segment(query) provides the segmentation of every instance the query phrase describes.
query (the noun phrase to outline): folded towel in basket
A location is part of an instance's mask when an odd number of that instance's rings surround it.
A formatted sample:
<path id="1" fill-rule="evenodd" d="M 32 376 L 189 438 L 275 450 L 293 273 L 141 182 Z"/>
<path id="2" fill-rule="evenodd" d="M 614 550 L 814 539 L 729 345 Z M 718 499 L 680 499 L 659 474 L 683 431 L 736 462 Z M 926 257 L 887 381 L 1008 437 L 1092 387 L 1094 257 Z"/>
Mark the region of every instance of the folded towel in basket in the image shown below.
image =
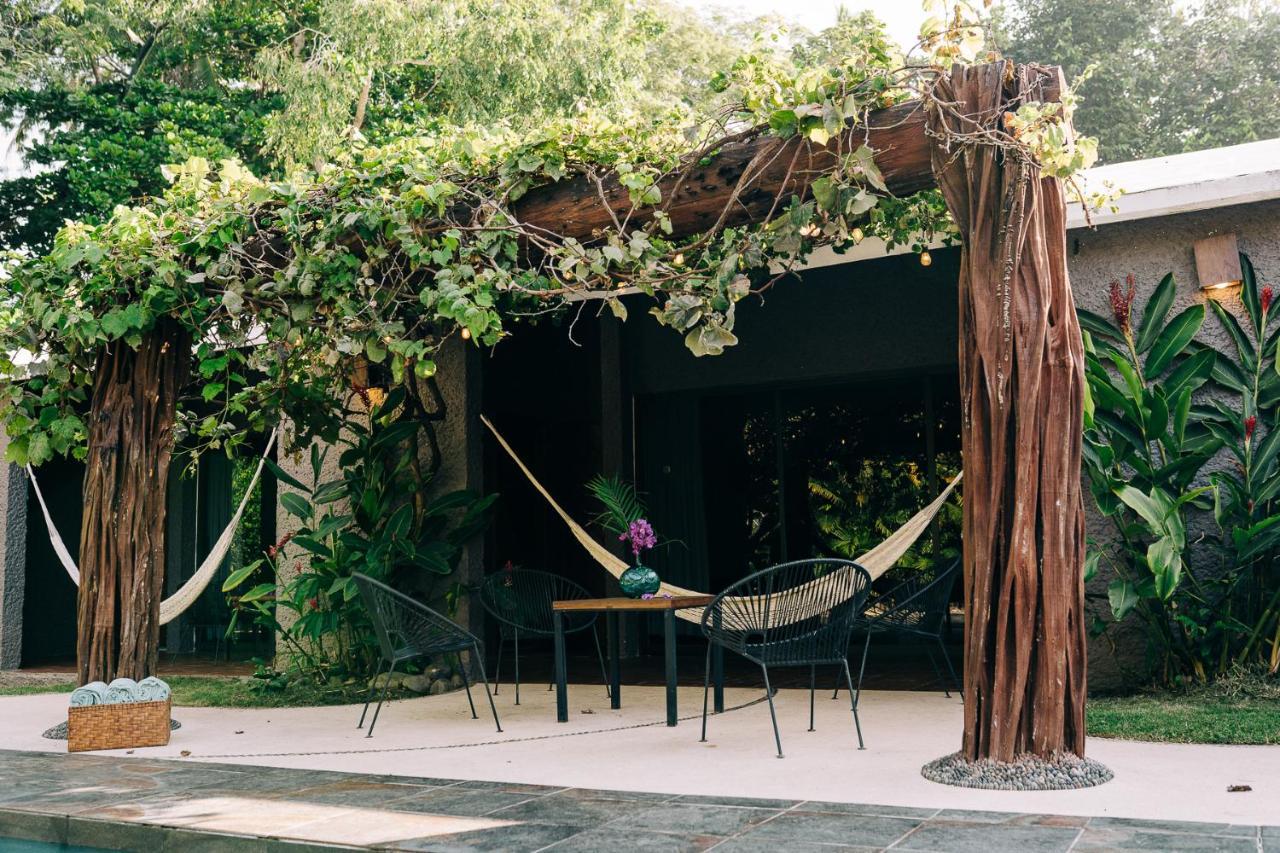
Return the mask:
<path id="1" fill-rule="evenodd" d="M 137 682 L 128 678 L 117 678 L 108 685 L 106 699 L 106 704 L 132 703 L 140 701 L 137 691 Z"/>
<path id="2" fill-rule="evenodd" d="M 108 685 L 100 681 L 94 681 L 72 691 L 70 698 L 70 707 L 81 707 L 104 704 L 107 702 Z"/>
<path id="3" fill-rule="evenodd" d="M 139 701 L 149 702 L 156 701 L 164 701 L 170 698 L 171 690 L 165 682 L 154 676 L 150 676 L 138 682 L 135 691 Z"/>

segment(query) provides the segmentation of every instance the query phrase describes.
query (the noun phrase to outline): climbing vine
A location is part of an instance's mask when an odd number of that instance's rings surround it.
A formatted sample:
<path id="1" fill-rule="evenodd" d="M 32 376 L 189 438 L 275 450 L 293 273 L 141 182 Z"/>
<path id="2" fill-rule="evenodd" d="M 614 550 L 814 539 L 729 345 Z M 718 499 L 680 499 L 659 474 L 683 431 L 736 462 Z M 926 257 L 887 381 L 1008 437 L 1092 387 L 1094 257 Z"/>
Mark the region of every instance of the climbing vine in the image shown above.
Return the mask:
<path id="1" fill-rule="evenodd" d="M 282 180 L 263 180 L 233 159 L 214 164 L 198 157 L 168 168 L 169 190 L 144 205 L 119 208 L 101 225 L 67 224 L 47 255 L 10 266 L 0 316 L 0 374 L 28 381 L 3 383 L 0 396 L 11 461 L 39 463 L 58 453 L 85 454 L 84 412 L 97 358 L 105 348 L 138 346 L 164 317 L 193 339 L 192 385 L 178 407 L 178 431 L 195 449 L 231 447 L 284 413 L 306 434 L 333 438 L 340 422 L 337 407 L 359 362 L 382 365 L 393 382 L 433 376 L 439 349 L 455 335 L 486 347 L 499 344 L 515 321 L 593 305 L 626 316 L 621 294 L 645 293 L 656 321 L 678 332 L 694 355 L 714 355 L 735 344 L 735 306 L 789 276 L 818 245 L 842 250 L 870 236 L 921 250 L 934 239 L 955 239 L 945 208 L 935 191 L 895 199 L 886 187 L 872 149 L 858 139 L 875 110 L 928 97 L 930 80 L 950 63 L 976 58 L 975 13 L 965 2 L 942 6 L 922 40 L 925 62 L 906 62 L 875 28 L 837 63 L 799 69 L 765 52 L 746 55 L 713 81 L 722 107 L 696 122 L 677 107 L 663 121 L 623 122 L 590 110 L 518 133 L 500 126 L 458 126 L 376 147 L 353 144 L 318 171 L 295 171 Z M 808 195 L 777 193 L 764 216 L 744 226 L 730 216 L 766 164 L 759 156 L 747 165 L 719 218 L 694 235 L 675 232 L 662 191 L 715 161 L 727 146 L 753 136 L 802 141 L 832 152 L 822 174 L 807 176 Z M 608 226 L 580 239 L 521 219 L 520 201 L 533 190 L 575 177 L 625 188 L 628 202 Z M 1065 178 L 1092 162 L 1090 145 L 1075 140 L 1063 124 L 1064 110 L 1026 104 L 1015 120 L 1024 124 L 1000 144 L 1018 146 Z"/>

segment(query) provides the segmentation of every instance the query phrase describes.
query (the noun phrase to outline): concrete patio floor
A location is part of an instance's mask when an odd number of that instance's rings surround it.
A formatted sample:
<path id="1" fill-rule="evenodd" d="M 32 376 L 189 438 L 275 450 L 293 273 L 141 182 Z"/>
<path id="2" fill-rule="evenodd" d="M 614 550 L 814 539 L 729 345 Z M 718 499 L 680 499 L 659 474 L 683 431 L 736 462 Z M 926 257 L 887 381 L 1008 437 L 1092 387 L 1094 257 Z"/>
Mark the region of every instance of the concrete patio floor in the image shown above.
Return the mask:
<path id="1" fill-rule="evenodd" d="M 1005 792 L 959 789 L 928 782 L 918 772 L 924 763 L 958 748 L 962 705 L 937 693 L 866 691 L 860 709 L 868 749 L 858 751 L 846 696 L 832 702 L 829 692 L 818 696 L 816 732 L 808 732 L 808 692 L 783 689 L 776 698 L 786 759 L 774 755 L 768 707 L 759 689 L 731 688 L 726 691 L 727 713 L 710 718 L 707 744 L 698 742 L 701 689 L 680 688 L 681 716 L 691 716 L 674 729 L 654 722 L 664 718 L 662 688 L 623 686 L 623 709 L 613 711 L 599 686 L 572 685 L 569 724 L 555 723 L 553 693 L 527 685 L 517 708 L 506 690 L 496 699 L 505 732 L 497 734 L 482 695 L 476 697 L 480 718 L 472 721 L 462 692 L 394 702 L 385 706 L 372 739 L 355 728 L 360 706 L 292 709 L 174 709 L 182 725 L 168 747 L 135 750 L 131 756 L 300 769 L 651 793 L 860 804 L 930 810 L 948 809 L 1280 826 L 1280 748 L 1157 744 L 1091 739 L 1089 754 L 1110 766 L 1117 778 L 1098 789 L 1051 792 Z M 42 730 L 65 718 L 65 695 L 32 695 L 0 698 L 0 750 L 60 751 L 62 745 L 40 737 Z M 1228 793 L 1232 785 L 1251 785 L 1250 792 Z"/>

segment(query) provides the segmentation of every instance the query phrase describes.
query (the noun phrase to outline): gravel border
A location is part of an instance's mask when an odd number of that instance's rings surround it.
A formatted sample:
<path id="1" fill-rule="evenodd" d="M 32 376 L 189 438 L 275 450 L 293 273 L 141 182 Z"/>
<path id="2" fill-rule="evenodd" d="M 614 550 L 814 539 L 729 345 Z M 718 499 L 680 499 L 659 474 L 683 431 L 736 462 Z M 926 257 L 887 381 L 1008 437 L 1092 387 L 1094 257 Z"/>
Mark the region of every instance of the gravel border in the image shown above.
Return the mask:
<path id="1" fill-rule="evenodd" d="M 67 722 L 62 722 L 48 729 L 42 733 L 42 737 L 47 739 L 64 741 L 68 739 L 68 726 Z M 170 730 L 173 731 L 181 728 L 181 723 L 174 719 L 170 719 Z"/>
<path id="2" fill-rule="evenodd" d="M 1113 771 L 1096 761 L 1066 753 L 1050 760 L 1031 755 L 1018 756 L 1013 762 L 1005 763 L 985 759 L 974 762 L 968 761 L 958 752 L 929 762 L 920 771 L 924 778 L 937 783 L 961 787 L 997 790 L 1013 790 L 1024 791 L 1081 789 L 1103 784 L 1114 778 Z"/>

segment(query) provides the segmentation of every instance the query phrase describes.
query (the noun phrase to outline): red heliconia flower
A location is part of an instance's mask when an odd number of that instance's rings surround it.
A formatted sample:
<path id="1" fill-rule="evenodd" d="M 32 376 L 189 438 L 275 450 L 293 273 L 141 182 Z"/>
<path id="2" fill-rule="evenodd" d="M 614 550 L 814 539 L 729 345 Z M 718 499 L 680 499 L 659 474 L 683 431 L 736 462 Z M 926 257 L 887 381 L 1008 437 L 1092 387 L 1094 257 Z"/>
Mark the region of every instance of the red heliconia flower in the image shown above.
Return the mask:
<path id="1" fill-rule="evenodd" d="M 1110 286 L 1110 303 L 1117 324 L 1123 333 L 1129 334 L 1131 330 L 1130 322 L 1131 314 L 1131 308 L 1135 295 L 1136 282 L 1132 273 L 1126 276 L 1127 292 L 1123 291 L 1119 281 L 1113 281 Z"/>
<path id="2" fill-rule="evenodd" d="M 1251 415 L 1244 419 L 1245 438 L 1246 442 L 1250 441 L 1256 428 L 1257 420 L 1256 416 Z"/>
<path id="3" fill-rule="evenodd" d="M 1271 285 L 1267 285 L 1263 287 L 1260 295 L 1261 307 L 1263 314 L 1267 313 L 1271 304 L 1272 304 L 1274 293 Z"/>

